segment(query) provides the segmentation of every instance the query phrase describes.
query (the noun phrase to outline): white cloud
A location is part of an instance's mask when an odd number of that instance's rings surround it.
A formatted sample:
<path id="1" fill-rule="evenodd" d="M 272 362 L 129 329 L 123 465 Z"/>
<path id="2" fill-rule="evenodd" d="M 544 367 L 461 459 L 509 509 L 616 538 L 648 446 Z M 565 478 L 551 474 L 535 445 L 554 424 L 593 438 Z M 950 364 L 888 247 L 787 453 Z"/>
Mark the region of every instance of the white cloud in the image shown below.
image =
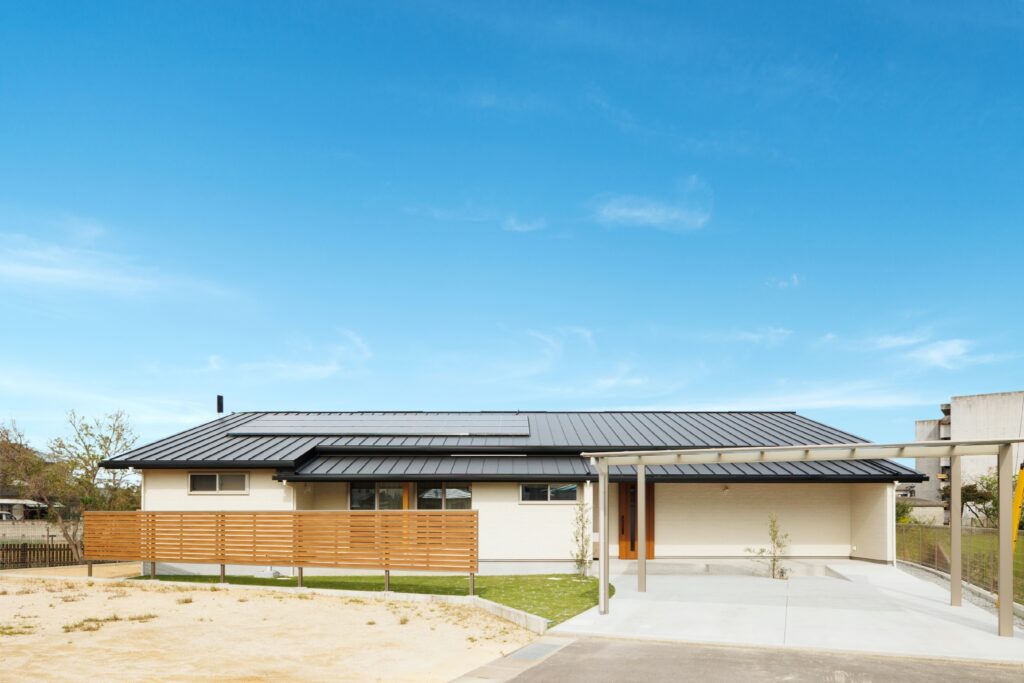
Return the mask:
<path id="1" fill-rule="evenodd" d="M 261 361 L 245 363 L 240 366 L 243 371 L 258 380 L 303 381 L 316 381 L 328 379 L 340 374 L 350 373 L 361 367 L 372 357 L 372 353 L 366 341 L 358 334 L 350 330 L 338 330 L 342 341 L 323 345 L 317 345 L 307 342 L 300 344 L 298 350 L 303 358 L 273 358 Z"/>
<path id="2" fill-rule="evenodd" d="M 684 406 L 673 406 L 672 409 L 715 410 L 799 410 L 844 408 L 877 409 L 912 406 L 933 405 L 938 402 L 937 398 L 895 388 L 883 382 L 867 381 L 856 381 L 821 384 L 806 384 L 798 388 L 758 394 L 743 394 L 740 398 L 712 399 L 696 405 Z"/>
<path id="3" fill-rule="evenodd" d="M 718 342 L 738 342 L 771 345 L 779 344 L 792 336 L 793 331 L 782 327 L 768 326 L 755 329 L 707 332 L 700 336 L 707 341 Z"/>
<path id="4" fill-rule="evenodd" d="M 519 220 L 515 215 L 507 217 L 502 225 L 503 230 L 513 232 L 530 232 L 543 229 L 546 225 L 546 221 L 542 218 L 531 220 Z"/>
<path id="5" fill-rule="evenodd" d="M 934 367 L 948 369 L 955 369 L 969 365 L 983 364 L 997 361 L 1001 358 L 994 354 L 971 354 L 974 343 L 963 338 L 937 341 L 917 347 L 905 353 L 905 357 L 927 367 Z"/>
<path id="6" fill-rule="evenodd" d="M 597 221 L 606 225 L 649 227 L 670 231 L 684 231 L 700 229 L 711 219 L 711 209 L 689 207 L 684 205 L 666 203 L 644 197 L 628 196 L 616 196 L 606 200 L 596 208 L 594 216 Z"/>
<path id="7" fill-rule="evenodd" d="M 712 216 L 713 199 L 709 187 L 696 176 L 689 176 L 682 185 L 681 198 L 675 201 L 666 201 L 632 195 L 615 195 L 603 197 L 596 202 L 593 214 L 594 219 L 601 224 L 612 226 L 645 227 L 674 232 L 682 232 L 696 230 L 705 226 Z"/>
<path id="8" fill-rule="evenodd" d="M 53 242 L 45 242 L 17 234 L 0 233 L 0 281 L 13 285 L 55 289 L 98 292 L 129 296 L 142 295 L 160 291 L 178 291 L 187 290 L 223 294 L 224 290 L 208 283 L 186 277 L 170 275 L 155 269 L 139 266 L 130 259 L 119 254 Z M 93 232 L 94 238 L 103 233 Z"/>
<path id="9" fill-rule="evenodd" d="M 767 283 L 768 286 L 780 289 L 794 289 L 800 286 L 801 282 L 801 278 L 797 273 L 792 273 L 790 276 L 782 278 L 774 277 L 769 279 Z"/>
<path id="10" fill-rule="evenodd" d="M 927 340 L 929 336 L 922 334 L 906 334 L 902 335 L 883 335 L 870 339 L 869 343 L 873 348 L 881 350 L 899 348 L 903 348 L 919 344 Z"/>

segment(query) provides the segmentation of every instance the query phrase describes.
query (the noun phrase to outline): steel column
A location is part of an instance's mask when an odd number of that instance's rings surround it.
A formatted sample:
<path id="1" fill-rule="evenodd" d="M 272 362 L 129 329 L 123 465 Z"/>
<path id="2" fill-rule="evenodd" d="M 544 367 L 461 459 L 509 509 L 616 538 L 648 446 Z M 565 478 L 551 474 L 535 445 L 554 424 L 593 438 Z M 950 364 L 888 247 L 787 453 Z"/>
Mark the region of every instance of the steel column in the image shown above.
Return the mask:
<path id="1" fill-rule="evenodd" d="M 597 466 L 599 479 L 598 485 L 599 505 L 599 614 L 607 614 L 609 609 L 609 575 L 609 541 L 608 537 L 609 525 L 608 466 L 604 460 L 600 459 Z"/>
<path id="2" fill-rule="evenodd" d="M 646 592 L 646 537 L 647 533 L 646 524 L 646 501 L 645 466 L 641 464 L 636 466 L 637 476 L 637 510 L 636 514 L 637 536 L 637 592 Z"/>
<path id="3" fill-rule="evenodd" d="M 950 474 L 949 478 L 950 494 L 950 532 L 951 536 L 950 551 L 950 605 L 959 607 L 962 603 L 962 510 L 961 495 L 962 489 L 961 466 L 961 456 L 953 455 L 950 459 Z"/>
<path id="4" fill-rule="evenodd" d="M 998 504 L 999 525 L 998 531 L 998 628 L 1000 636 L 1013 637 L 1014 602 L 1013 581 L 1013 559 L 1012 548 L 1013 528 L 1017 520 L 1012 520 L 1013 472 L 1012 448 L 1010 444 L 1002 444 L 999 449 L 997 462 L 999 499 Z"/>

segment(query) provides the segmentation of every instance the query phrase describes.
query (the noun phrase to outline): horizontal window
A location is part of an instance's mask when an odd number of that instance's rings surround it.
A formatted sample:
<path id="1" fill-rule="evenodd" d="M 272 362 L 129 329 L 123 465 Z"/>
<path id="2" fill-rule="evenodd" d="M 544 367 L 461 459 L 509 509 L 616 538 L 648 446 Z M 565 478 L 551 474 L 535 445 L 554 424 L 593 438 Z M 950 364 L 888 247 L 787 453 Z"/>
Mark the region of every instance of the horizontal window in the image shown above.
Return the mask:
<path id="1" fill-rule="evenodd" d="M 350 487 L 350 510 L 400 510 L 409 508 L 408 494 L 408 485 L 400 482 L 351 482 Z"/>
<path id="2" fill-rule="evenodd" d="M 520 488 L 520 496 L 521 502 L 574 502 L 578 500 L 579 492 L 579 484 L 575 483 L 523 483 Z"/>
<path id="3" fill-rule="evenodd" d="M 248 473 L 207 473 L 189 473 L 189 492 L 200 494 L 248 494 Z"/>

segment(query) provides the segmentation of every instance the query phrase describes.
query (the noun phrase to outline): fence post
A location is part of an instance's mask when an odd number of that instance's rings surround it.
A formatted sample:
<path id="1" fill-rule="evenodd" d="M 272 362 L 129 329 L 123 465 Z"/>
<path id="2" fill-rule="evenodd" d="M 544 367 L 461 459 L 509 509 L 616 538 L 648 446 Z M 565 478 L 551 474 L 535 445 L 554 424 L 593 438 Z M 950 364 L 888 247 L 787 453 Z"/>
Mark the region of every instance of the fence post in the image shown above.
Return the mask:
<path id="1" fill-rule="evenodd" d="M 384 591 L 389 593 L 390 589 L 390 570 L 384 570 Z"/>
<path id="2" fill-rule="evenodd" d="M 297 571 L 297 583 L 298 587 L 303 587 L 304 583 L 303 568 L 298 566 Z"/>
<path id="3" fill-rule="evenodd" d="M 28 566 L 28 545 L 25 541 L 21 545 L 21 553 L 20 564 L 23 565 L 23 568 Z"/>
<path id="4" fill-rule="evenodd" d="M 149 571 L 149 577 L 151 580 L 155 580 L 157 575 L 156 572 L 156 564 L 155 560 L 150 562 Z"/>
<path id="5" fill-rule="evenodd" d="M 93 565 L 92 561 L 87 561 L 87 574 L 88 578 L 93 576 Z"/>
<path id="6" fill-rule="evenodd" d="M 469 595 L 475 595 L 475 574 L 470 572 L 469 577 Z"/>
<path id="7" fill-rule="evenodd" d="M 225 583 L 225 565 L 220 563 L 219 568 L 219 582 L 221 583 Z"/>

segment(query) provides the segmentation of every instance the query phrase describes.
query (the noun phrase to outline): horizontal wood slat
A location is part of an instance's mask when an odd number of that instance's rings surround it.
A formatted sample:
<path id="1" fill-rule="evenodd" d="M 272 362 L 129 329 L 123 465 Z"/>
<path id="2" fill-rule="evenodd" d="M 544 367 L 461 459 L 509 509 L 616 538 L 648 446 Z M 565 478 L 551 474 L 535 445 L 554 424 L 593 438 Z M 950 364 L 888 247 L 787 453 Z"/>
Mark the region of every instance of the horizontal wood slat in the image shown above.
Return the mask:
<path id="1" fill-rule="evenodd" d="M 416 511 L 150 512 L 85 512 L 84 549 L 87 560 L 157 561 L 191 563 L 274 565 L 301 567 L 328 567 L 388 570 L 395 569 L 478 573 L 478 512 L 474 510 Z"/>

